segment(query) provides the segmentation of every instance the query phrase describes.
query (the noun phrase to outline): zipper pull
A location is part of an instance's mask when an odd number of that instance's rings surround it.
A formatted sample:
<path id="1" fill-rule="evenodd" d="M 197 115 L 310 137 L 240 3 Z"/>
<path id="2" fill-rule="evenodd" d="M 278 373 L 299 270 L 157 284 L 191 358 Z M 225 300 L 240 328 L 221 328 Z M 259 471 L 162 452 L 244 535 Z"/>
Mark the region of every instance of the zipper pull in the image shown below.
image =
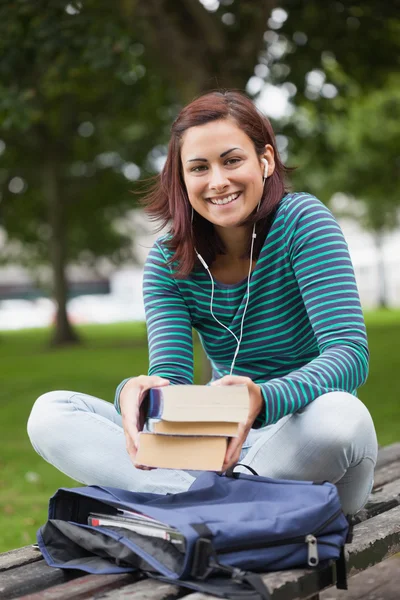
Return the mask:
<path id="1" fill-rule="evenodd" d="M 319 561 L 317 542 L 317 540 L 315 536 L 311 535 L 307 535 L 305 539 L 305 540 L 308 545 L 308 561 L 307 561 L 309 566 L 314 567 L 318 565 Z"/>

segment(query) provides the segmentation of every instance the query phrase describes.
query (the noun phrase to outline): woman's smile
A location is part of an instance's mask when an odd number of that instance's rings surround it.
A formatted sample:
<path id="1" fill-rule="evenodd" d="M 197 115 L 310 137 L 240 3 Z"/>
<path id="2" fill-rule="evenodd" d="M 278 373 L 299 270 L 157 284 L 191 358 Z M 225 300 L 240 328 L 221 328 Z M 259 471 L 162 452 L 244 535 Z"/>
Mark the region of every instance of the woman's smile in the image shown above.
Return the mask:
<path id="1" fill-rule="evenodd" d="M 231 205 L 238 199 L 242 192 L 240 191 L 238 192 L 233 192 L 227 195 L 221 196 L 217 196 L 210 198 L 206 198 L 207 201 L 212 204 L 219 207 Z"/>

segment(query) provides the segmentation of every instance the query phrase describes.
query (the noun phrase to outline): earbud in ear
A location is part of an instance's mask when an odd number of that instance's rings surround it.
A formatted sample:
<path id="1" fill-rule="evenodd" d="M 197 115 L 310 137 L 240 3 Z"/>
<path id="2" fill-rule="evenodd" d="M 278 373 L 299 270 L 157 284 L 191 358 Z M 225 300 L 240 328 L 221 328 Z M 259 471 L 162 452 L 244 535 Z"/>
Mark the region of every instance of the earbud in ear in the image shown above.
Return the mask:
<path id="1" fill-rule="evenodd" d="M 268 159 L 262 158 L 261 161 L 264 165 L 264 172 L 263 177 L 264 181 L 268 176 L 269 164 L 267 160 Z"/>

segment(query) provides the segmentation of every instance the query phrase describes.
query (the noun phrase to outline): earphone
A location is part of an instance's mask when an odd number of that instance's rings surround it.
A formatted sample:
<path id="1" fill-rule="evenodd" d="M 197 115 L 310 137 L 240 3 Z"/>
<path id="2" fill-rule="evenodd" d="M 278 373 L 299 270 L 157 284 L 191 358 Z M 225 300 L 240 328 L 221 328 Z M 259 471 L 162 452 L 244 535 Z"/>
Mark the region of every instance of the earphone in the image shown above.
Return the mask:
<path id="1" fill-rule="evenodd" d="M 257 235 L 255 232 L 255 228 L 256 224 L 254 223 L 252 231 L 251 242 L 249 269 L 247 280 L 246 296 L 246 302 L 241 321 L 240 334 L 238 338 L 234 332 L 217 319 L 213 312 L 213 301 L 215 285 L 214 280 L 210 271 L 209 267 L 204 259 L 198 252 L 196 248 L 194 249 L 199 260 L 207 272 L 210 278 L 212 287 L 210 305 L 210 312 L 215 321 L 232 335 L 236 341 L 237 345 L 231 365 L 230 370 L 230 375 L 232 375 L 235 363 L 239 350 L 243 334 L 244 319 L 246 313 L 250 295 L 250 283 L 254 242 Z M 261 162 L 264 164 L 263 185 L 268 177 L 269 165 L 268 160 L 262 157 Z M 257 207 L 257 211 L 259 210 L 261 199 L 260 200 Z M 192 223 L 193 221 L 193 216 L 194 212 L 192 206 Z"/>
<path id="2" fill-rule="evenodd" d="M 269 164 L 267 160 L 268 159 L 262 158 L 261 161 L 264 165 L 265 166 L 264 171 L 263 178 L 264 182 L 265 180 L 268 176 L 269 166 Z"/>

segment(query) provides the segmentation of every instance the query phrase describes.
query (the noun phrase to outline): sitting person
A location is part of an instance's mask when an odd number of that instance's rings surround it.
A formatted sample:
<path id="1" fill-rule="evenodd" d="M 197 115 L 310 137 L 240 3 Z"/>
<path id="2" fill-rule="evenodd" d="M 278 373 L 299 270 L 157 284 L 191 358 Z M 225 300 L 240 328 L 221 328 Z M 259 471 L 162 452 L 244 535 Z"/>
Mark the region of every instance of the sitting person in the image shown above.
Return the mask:
<path id="1" fill-rule="evenodd" d="M 140 407 L 150 387 L 193 383 L 192 327 L 197 330 L 212 367 L 212 385 L 246 384 L 249 392 L 250 406 L 247 421 L 240 426 L 240 435 L 229 442 L 223 470 L 240 460 L 263 476 L 303 480 L 329 480 L 337 485 L 344 512 L 352 515 L 364 506 L 372 488 L 377 449 L 375 429 L 369 411 L 356 396 L 356 389 L 364 383 L 368 373 L 368 351 L 365 327 L 352 265 L 342 232 L 329 210 L 309 193 L 289 192 L 285 185 L 286 169 L 279 158 L 272 126 L 243 93 L 229 91 L 204 94 L 183 109 L 173 124 L 166 164 L 145 200 L 148 213 L 170 231 L 158 239 L 150 251 L 144 270 L 143 284 L 149 347 L 149 374 L 128 377 L 117 388 L 115 405 L 83 393 L 59 390 L 43 394 L 34 404 L 27 428 L 33 447 L 45 460 L 80 482 L 156 493 L 172 493 L 187 490 L 196 476 L 195 472 L 159 469 L 148 470 L 135 463 L 138 435 L 144 423 Z"/>

